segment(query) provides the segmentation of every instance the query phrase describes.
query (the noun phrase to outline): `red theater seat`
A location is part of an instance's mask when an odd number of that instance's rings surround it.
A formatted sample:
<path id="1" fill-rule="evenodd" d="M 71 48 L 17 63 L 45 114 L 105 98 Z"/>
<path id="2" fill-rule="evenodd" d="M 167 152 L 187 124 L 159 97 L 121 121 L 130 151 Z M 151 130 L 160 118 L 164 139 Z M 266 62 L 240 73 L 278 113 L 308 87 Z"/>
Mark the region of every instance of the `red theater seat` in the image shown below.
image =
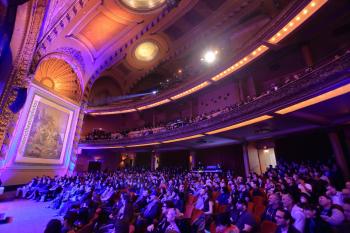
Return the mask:
<path id="1" fill-rule="evenodd" d="M 277 225 L 274 222 L 265 220 L 261 223 L 260 227 L 261 233 L 275 233 L 276 229 L 277 229 Z"/>

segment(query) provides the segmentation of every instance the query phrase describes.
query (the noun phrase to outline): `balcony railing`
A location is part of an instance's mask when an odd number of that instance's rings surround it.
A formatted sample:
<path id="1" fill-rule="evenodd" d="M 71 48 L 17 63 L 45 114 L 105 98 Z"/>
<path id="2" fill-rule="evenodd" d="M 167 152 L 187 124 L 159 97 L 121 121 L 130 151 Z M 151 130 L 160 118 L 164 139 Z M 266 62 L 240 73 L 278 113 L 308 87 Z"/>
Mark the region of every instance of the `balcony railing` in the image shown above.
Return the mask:
<path id="1" fill-rule="evenodd" d="M 187 125 L 175 129 L 144 136 L 129 138 L 94 140 L 81 140 L 80 145 L 102 146 L 109 145 L 116 145 L 125 146 L 135 144 L 146 143 L 165 140 L 203 133 L 238 122 L 277 110 L 312 97 L 326 89 L 331 88 L 340 83 L 350 82 L 350 52 L 349 50 L 340 56 L 335 56 L 329 60 L 312 68 L 307 68 L 297 73 L 293 72 L 290 76 L 286 76 L 288 80 L 274 90 L 270 90 L 259 96 L 241 105 L 234 108 L 227 112 L 223 112 L 214 117 Z"/>

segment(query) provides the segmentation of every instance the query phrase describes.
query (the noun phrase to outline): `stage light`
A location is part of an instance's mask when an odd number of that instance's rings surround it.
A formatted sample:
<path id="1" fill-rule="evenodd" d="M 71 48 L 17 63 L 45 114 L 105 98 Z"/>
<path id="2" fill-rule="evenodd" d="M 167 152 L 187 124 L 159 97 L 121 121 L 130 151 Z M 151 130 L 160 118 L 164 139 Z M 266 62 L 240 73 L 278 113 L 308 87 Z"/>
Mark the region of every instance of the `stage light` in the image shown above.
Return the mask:
<path id="1" fill-rule="evenodd" d="M 155 90 L 151 92 L 153 93 L 151 94 L 155 95 L 159 92 L 156 90 Z"/>
<path id="2" fill-rule="evenodd" d="M 218 51 L 217 50 L 213 51 L 214 50 L 210 50 L 206 51 L 204 55 L 201 59 L 203 61 L 209 64 L 213 63 L 217 58 Z"/>

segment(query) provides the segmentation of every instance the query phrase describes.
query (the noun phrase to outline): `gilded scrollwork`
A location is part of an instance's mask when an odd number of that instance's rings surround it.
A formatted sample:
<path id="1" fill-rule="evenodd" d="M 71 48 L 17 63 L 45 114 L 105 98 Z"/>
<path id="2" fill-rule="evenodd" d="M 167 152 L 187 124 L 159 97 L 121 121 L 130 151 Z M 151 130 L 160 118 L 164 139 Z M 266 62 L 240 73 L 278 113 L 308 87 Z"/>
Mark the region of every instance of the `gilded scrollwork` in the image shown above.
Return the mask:
<path id="1" fill-rule="evenodd" d="M 48 4 L 48 0 L 33 0 L 28 3 L 28 8 L 32 10 L 29 16 L 27 27 L 23 42 L 19 51 L 15 56 L 13 67 L 11 72 L 0 102 L 2 111 L 0 115 L 0 141 L 1 153 L 0 158 L 3 158 L 9 143 L 9 139 L 15 126 L 18 116 L 12 113 L 8 107 L 10 103 L 14 101 L 16 94 L 12 87 L 28 87 L 30 81 L 30 69 L 38 38 L 44 17 L 46 8 Z"/>

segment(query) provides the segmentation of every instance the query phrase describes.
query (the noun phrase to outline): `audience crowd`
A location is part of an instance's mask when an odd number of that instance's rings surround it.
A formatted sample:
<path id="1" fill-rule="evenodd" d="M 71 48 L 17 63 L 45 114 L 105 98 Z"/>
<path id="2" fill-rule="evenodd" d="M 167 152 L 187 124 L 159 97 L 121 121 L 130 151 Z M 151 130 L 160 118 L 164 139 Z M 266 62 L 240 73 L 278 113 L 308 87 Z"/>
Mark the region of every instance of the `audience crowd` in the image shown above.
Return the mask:
<path id="1" fill-rule="evenodd" d="M 276 167 L 270 166 L 262 176 L 251 172 L 247 177 L 236 176 L 230 171 L 219 173 L 198 173 L 177 169 L 166 169 L 154 171 L 143 169 L 130 168 L 116 171 L 112 173 L 86 173 L 78 175 L 51 178 L 46 176 L 34 178 L 31 182 L 17 190 L 17 197 L 32 199 L 38 201 L 49 201 L 49 207 L 58 210 L 58 219 L 53 219 L 48 223 L 45 233 L 88 232 L 104 233 L 111 232 L 120 233 L 137 232 L 161 233 L 180 232 L 184 233 L 201 232 L 233 233 L 244 232 L 309 233 L 342 233 L 349 232 L 350 222 L 350 182 L 339 182 L 334 164 L 326 163 L 293 163 L 279 162 Z"/>

